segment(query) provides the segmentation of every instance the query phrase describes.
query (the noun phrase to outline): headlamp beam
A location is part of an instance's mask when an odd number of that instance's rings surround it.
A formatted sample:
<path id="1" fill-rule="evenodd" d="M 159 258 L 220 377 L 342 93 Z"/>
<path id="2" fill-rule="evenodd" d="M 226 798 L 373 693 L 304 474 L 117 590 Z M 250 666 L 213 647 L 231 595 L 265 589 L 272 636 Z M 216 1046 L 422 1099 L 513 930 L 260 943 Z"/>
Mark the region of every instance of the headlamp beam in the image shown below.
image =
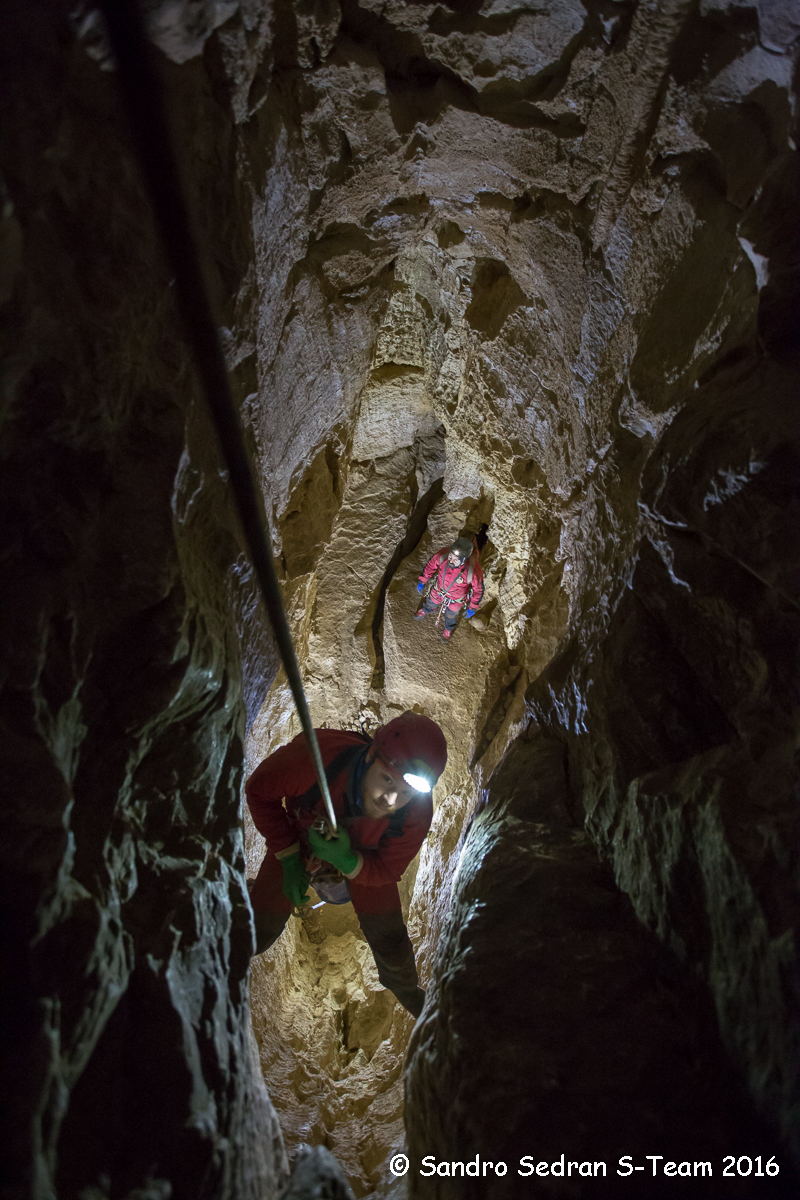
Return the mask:
<path id="1" fill-rule="evenodd" d="M 404 782 L 406 783 L 416 791 L 423 793 L 430 793 L 432 789 L 430 782 L 422 776 L 407 772 L 402 776 Z"/>

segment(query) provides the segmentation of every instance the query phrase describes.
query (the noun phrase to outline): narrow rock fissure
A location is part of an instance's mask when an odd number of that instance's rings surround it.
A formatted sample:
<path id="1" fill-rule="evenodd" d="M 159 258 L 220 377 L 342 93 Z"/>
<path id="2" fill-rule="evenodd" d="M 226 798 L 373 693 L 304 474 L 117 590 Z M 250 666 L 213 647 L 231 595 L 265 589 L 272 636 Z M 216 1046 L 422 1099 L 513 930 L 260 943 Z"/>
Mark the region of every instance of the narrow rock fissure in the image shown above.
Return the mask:
<path id="1" fill-rule="evenodd" d="M 481 758 L 486 752 L 501 729 L 506 716 L 514 701 L 517 685 L 524 668 L 524 662 L 517 662 L 518 655 L 512 650 L 508 656 L 508 662 L 499 664 L 497 672 L 499 676 L 492 689 L 495 698 L 490 703 L 484 720 L 480 726 L 476 739 L 476 749 L 470 764 L 470 769 L 474 770 Z"/>
<path id="2" fill-rule="evenodd" d="M 406 534 L 398 544 L 386 568 L 380 585 L 371 627 L 371 634 L 375 658 L 375 667 L 373 673 L 371 686 L 373 691 L 383 691 L 385 677 L 385 663 L 382 640 L 382 631 L 387 590 L 401 562 L 416 549 L 428 526 L 428 519 L 433 508 L 444 496 L 444 481 L 441 477 L 436 479 L 415 505 L 409 517 Z"/>

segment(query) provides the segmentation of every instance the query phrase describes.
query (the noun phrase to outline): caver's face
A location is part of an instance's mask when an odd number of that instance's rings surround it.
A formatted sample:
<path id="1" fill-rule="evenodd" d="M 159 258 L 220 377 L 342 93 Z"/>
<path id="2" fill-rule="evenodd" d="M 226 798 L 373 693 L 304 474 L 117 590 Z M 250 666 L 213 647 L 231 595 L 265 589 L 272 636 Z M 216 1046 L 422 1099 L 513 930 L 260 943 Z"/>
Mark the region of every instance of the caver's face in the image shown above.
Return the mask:
<path id="1" fill-rule="evenodd" d="M 457 567 L 461 565 L 464 560 L 457 554 L 452 551 L 448 554 L 448 563 L 450 567 Z"/>
<path id="2" fill-rule="evenodd" d="M 376 819 L 388 816 L 404 807 L 413 799 L 420 794 L 401 780 L 392 772 L 387 767 L 380 758 L 376 757 L 367 768 L 361 781 L 361 797 L 365 813 L 368 817 Z"/>

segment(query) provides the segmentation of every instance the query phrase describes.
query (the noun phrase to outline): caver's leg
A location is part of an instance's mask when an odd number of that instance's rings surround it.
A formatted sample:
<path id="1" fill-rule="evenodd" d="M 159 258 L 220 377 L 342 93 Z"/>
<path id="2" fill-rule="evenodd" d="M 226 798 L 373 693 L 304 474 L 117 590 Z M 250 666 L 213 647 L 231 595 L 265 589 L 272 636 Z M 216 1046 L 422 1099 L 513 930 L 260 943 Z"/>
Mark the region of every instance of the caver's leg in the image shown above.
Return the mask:
<path id="1" fill-rule="evenodd" d="M 444 624 L 441 635 L 442 639 L 447 642 L 452 638 L 453 631 L 457 622 L 460 609 L 452 610 L 448 607 L 445 611 Z"/>
<path id="2" fill-rule="evenodd" d="M 403 1006 L 415 1017 L 419 1017 L 424 1003 L 425 995 L 419 984 L 413 948 L 403 919 L 397 884 L 376 888 L 357 887 L 357 879 L 348 884 L 361 928 L 373 954 L 381 984 L 392 992 Z"/>
<path id="3" fill-rule="evenodd" d="M 291 912 L 291 903 L 282 891 L 283 881 L 283 870 L 278 860 L 268 852 L 250 891 L 250 898 L 253 909 L 256 935 L 256 954 L 262 953 L 272 946 L 284 929 Z"/>
<path id="4" fill-rule="evenodd" d="M 421 606 L 415 614 L 415 619 L 421 619 L 426 616 L 431 614 L 438 606 L 434 603 L 429 594 L 423 601 Z"/>

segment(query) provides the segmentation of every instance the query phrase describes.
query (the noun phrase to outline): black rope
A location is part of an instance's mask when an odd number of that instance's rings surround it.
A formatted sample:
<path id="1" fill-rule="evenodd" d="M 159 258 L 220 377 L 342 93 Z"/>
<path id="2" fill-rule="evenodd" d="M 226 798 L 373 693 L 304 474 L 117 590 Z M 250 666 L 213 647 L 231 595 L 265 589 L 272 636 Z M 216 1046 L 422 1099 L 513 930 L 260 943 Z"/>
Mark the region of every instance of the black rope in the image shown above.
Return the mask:
<path id="1" fill-rule="evenodd" d="M 151 200 L 174 276 L 176 298 L 190 347 L 194 354 L 198 376 L 210 410 L 248 550 L 314 765 L 316 775 L 333 831 L 337 824 L 319 748 L 309 712 L 274 565 L 270 537 L 245 446 L 240 422 L 231 394 L 227 372 L 172 141 L 162 81 L 154 63 L 137 0 L 101 0 L 120 84 Z"/>

